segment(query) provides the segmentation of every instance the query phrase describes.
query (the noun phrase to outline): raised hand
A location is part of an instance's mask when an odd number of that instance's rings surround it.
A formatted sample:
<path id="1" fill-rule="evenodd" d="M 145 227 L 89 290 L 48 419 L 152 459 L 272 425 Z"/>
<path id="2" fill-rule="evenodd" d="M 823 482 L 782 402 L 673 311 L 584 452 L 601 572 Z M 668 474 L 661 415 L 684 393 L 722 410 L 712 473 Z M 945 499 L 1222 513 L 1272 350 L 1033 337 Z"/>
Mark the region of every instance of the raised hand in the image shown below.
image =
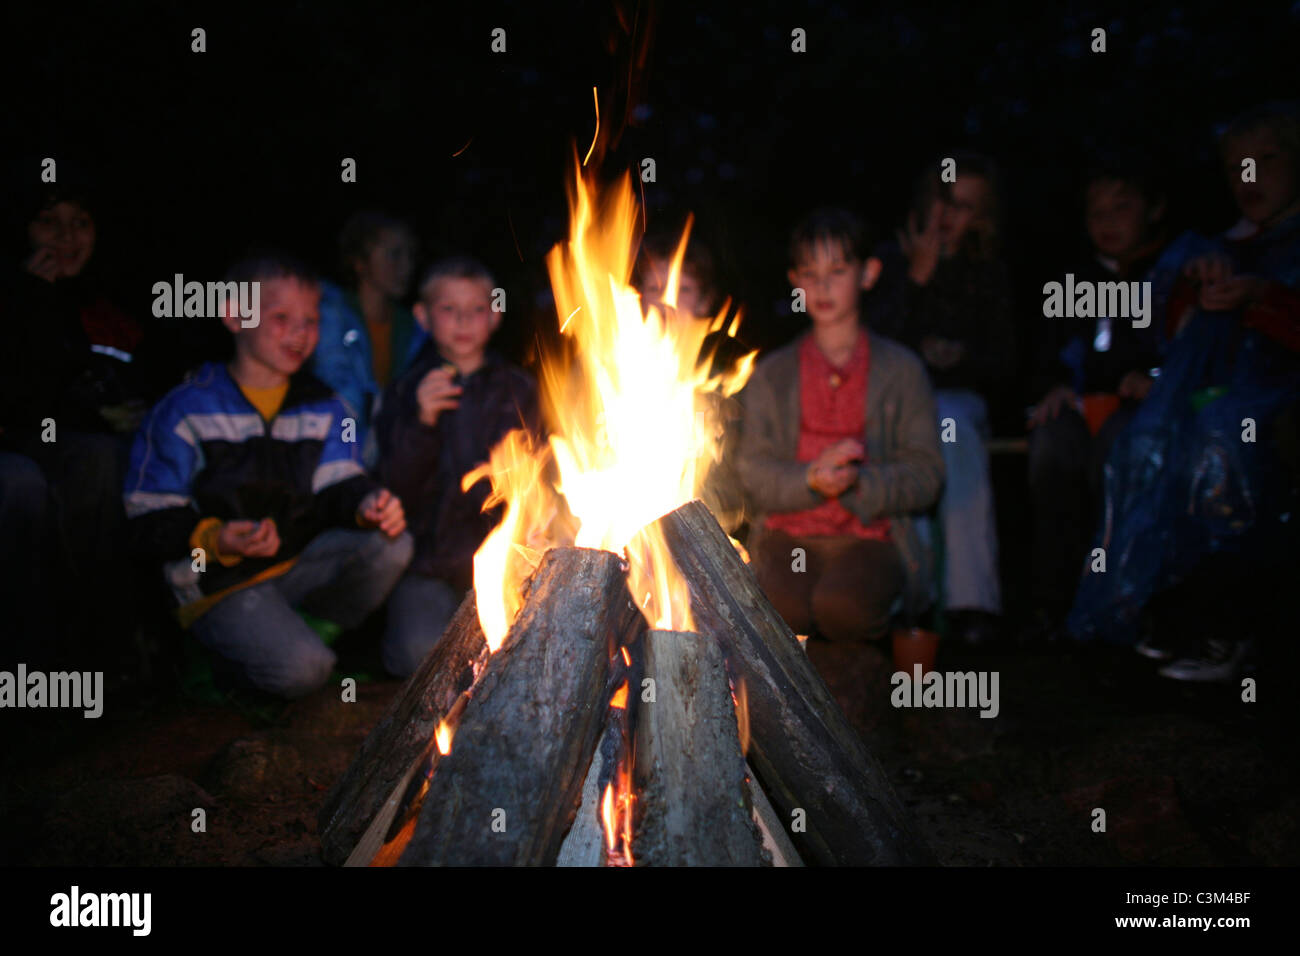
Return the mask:
<path id="1" fill-rule="evenodd" d="M 399 498 L 386 489 L 380 488 L 368 494 L 358 506 L 358 516 L 361 523 L 371 527 L 377 527 L 390 538 L 399 536 L 406 528 L 403 506 Z"/>

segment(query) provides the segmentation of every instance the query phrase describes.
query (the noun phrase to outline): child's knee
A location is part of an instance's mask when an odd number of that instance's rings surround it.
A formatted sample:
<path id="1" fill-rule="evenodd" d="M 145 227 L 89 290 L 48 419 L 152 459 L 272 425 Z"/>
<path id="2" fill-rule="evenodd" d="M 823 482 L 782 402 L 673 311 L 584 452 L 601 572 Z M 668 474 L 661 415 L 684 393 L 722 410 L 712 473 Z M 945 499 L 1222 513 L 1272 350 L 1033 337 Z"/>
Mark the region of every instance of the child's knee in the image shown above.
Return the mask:
<path id="1" fill-rule="evenodd" d="M 367 533 L 362 548 L 366 565 L 374 570 L 377 575 L 383 576 L 389 574 L 397 576 L 410 564 L 414 551 L 414 542 L 410 532 L 404 531 L 396 537 L 390 537 L 377 529 Z"/>
<path id="2" fill-rule="evenodd" d="M 294 646 L 281 662 L 274 677 L 264 681 L 261 689 L 285 698 L 294 699 L 304 696 L 322 687 L 329 679 L 336 661 L 336 655 L 322 644 L 303 643 Z"/>
<path id="3" fill-rule="evenodd" d="M 411 537 L 411 532 L 404 531 L 395 537 L 390 537 L 381 531 L 374 531 L 374 566 L 379 575 L 392 575 L 394 582 L 405 571 L 415 551 L 415 538 Z"/>

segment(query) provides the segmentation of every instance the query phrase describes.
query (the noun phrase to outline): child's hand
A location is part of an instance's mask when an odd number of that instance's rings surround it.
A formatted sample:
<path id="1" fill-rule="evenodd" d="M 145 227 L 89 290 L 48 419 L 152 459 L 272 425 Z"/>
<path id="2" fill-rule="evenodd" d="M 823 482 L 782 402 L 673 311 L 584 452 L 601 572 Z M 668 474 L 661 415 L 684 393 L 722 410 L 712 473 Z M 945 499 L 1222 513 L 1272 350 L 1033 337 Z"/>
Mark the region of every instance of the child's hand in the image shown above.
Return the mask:
<path id="1" fill-rule="evenodd" d="M 1248 305 L 1264 293 L 1267 284 L 1265 280 L 1251 276 L 1238 276 L 1226 278 L 1212 285 L 1201 287 L 1200 300 L 1201 307 L 1208 311 L 1235 311 Z"/>
<path id="2" fill-rule="evenodd" d="M 849 489 L 858 479 L 857 463 L 865 457 L 865 450 L 860 442 L 848 438 L 827 448 L 809 465 L 806 476 L 807 483 L 814 491 L 826 497 L 837 497 Z"/>
<path id="3" fill-rule="evenodd" d="M 1125 375 L 1118 385 L 1118 395 L 1122 398 L 1126 398 L 1141 401 L 1145 400 L 1154 383 L 1154 379 L 1147 373 L 1137 370 L 1132 370 Z"/>
<path id="4" fill-rule="evenodd" d="M 222 523 L 217 542 L 219 551 L 224 554 L 251 557 L 270 557 L 276 554 L 280 546 L 280 541 L 274 519 L 267 518 L 261 521 L 237 520 Z"/>
<path id="5" fill-rule="evenodd" d="M 457 370 L 451 365 L 445 365 L 426 374 L 417 387 L 416 397 L 419 411 L 419 421 L 428 426 L 436 425 L 439 414 L 443 411 L 453 409 L 459 405 L 456 399 L 464 390 L 452 382 Z"/>
<path id="6" fill-rule="evenodd" d="M 102 406 L 98 409 L 100 416 L 104 419 L 119 433 L 132 433 L 136 431 L 148 410 L 147 404 L 137 400 L 130 400 L 116 405 Z"/>
<path id="7" fill-rule="evenodd" d="M 59 268 L 55 251 L 50 246 L 42 246 L 37 248 L 25 262 L 24 267 L 26 271 L 48 282 L 53 282 L 58 278 Z"/>
<path id="8" fill-rule="evenodd" d="M 1231 274 L 1232 268 L 1230 262 L 1221 255 L 1213 253 L 1191 259 L 1185 266 L 1183 270 L 1184 274 L 1191 278 L 1202 286 L 1214 284 L 1228 278 Z"/>
<path id="9" fill-rule="evenodd" d="M 361 523 L 371 527 L 377 527 L 390 538 L 395 538 L 405 530 L 406 526 L 403 507 L 399 498 L 386 489 L 381 488 L 369 493 L 359 505 L 357 513 Z"/>
<path id="10" fill-rule="evenodd" d="M 943 207 L 942 201 L 936 198 L 931 205 L 925 230 L 918 229 L 915 211 L 909 214 L 906 230 L 898 232 L 897 236 L 901 249 L 909 261 L 908 275 L 917 285 L 926 285 L 937 267 L 941 250 L 941 241 L 939 225 Z"/>
<path id="11" fill-rule="evenodd" d="M 1057 418 L 1063 407 L 1077 407 L 1080 400 L 1074 391 L 1070 387 L 1062 385 L 1055 387 L 1046 394 L 1033 410 L 1029 417 L 1028 424 L 1030 428 L 1038 427 L 1053 419 Z"/>
<path id="12" fill-rule="evenodd" d="M 1205 311 L 1235 311 L 1252 302 L 1264 293 L 1267 285 L 1266 280 L 1253 276 L 1234 276 L 1231 261 L 1219 255 L 1212 254 L 1191 260 L 1184 269 L 1184 273 L 1200 284 L 1199 304 Z"/>

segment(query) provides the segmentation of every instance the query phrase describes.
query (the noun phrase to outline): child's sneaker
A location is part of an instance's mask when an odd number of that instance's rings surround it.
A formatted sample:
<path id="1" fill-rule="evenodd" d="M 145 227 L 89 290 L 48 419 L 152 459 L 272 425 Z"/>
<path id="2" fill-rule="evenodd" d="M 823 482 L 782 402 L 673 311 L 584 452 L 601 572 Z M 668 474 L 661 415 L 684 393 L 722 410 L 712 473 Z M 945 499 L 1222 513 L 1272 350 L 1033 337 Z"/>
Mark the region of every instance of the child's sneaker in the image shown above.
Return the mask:
<path id="1" fill-rule="evenodd" d="M 344 628 L 332 621 L 314 616 L 303 610 L 297 608 L 297 613 L 304 621 L 320 638 L 327 647 L 333 647 L 344 632 Z"/>
<path id="2" fill-rule="evenodd" d="M 1158 672 L 1161 676 L 1176 680 L 1200 682 L 1224 682 L 1232 680 L 1244 666 L 1251 649 L 1251 641 L 1217 638 L 1211 638 L 1204 641 L 1197 655 L 1181 658 L 1161 668 Z"/>
<path id="3" fill-rule="evenodd" d="M 1155 635 L 1147 634 L 1133 647 L 1137 654 L 1152 660 L 1159 661 L 1169 661 L 1175 657 L 1175 650 L 1173 646 L 1163 641 Z"/>

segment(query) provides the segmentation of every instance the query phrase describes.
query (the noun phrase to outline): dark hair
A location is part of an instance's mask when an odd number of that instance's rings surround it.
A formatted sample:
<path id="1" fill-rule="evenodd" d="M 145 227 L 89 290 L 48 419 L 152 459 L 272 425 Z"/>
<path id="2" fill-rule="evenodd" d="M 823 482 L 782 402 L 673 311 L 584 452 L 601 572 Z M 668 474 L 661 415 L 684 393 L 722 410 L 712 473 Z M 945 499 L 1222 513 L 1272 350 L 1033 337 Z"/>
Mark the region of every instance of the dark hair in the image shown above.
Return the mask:
<path id="1" fill-rule="evenodd" d="M 715 287 L 715 268 L 714 259 L 709 247 L 698 239 L 693 233 L 687 244 L 682 267 L 684 272 L 689 272 L 698 284 L 705 298 L 711 298 Z M 683 230 L 652 229 L 646 233 L 642 240 L 636 266 L 638 279 L 642 278 L 648 259 L 671 261 L 677 250 Z"/>
<path id="2" fill-rule="evenodd" d="M 984 217 L 975 224 L 963 241 L 964 251 L 973 258 L 985 260 L 994 258 L 999 252 L 1002 221 L 1002 199 L 1001 174 L 995 161 L 987 155 L 969 150 L 955 150 L 946 153 L 928 165 L 918 179 L 914 195 L 915 208 L 925 208 L 933 198 L 951 199 L 953 184 L 942 180 L 942 159 L 952 159 L 956 162 L 956 176 L 971 175 L 984 179 L 988 186 L 988 204 Z"/>
<path id="3" fill-rule="evenodd" d="M 1093 155 L 1085 169 L 1082 184 L 1084 195 L 1093 184 L 1101 182 L 1120 182 L 1137 190 L 1148 203 L 1157 204 L 1165 201 L 1167 197 L 1162 178 L 1157 172 L 1156 164 L 1145 154 L 1130 150 L 1112 150 Z"/>
<path id="4" fill-rule="evenodd" d="M 875 244 L 874 230 L 848 209 L 837 207 L 821 207 L 812 211 L 796 225 L 791 234 L 788 250 L 790 266 L 797 266 L 810 249 L 820 243 L 839 244 L 847 258 L 864 261 L 870 256 Z"/>
<path id="5" fill-rule="evenodd" d="M 224 282 L 248 282 L 290 278 L 306 285 L 319 286 L 319 279 L 315 271 L 296 258 L 276 250 L 266 249 L 253 249 L 231 265 L 224 275 Z"/>
<path id="6" fill-rule="evenodd" d="M 475 258 L 467 256 L 452 256 L 434 262 L 422 273 L 416 292 L 422 297 L 427 287 L 435 281 L 447 278 L 474 279 L 484 281 L 490 286 L 495 286 L 494 277 L 485 264 Z"/>
<path id="7" fill-rule="evenodd" d="M 1225 149 L 1228 141 L 1242 134 L 1264 129 L 1271 131 L 1277 138 L 1281 146 L 1291 154 L 1293 167 L 1300 169 L 1300 105 L 1293 101 L 1270 101 L 1252 108 L 1236 116 L 1221 132 L 1218 139 L 1221 150 Z"/>
<path id="8" fill-rule="evenodd" d="M 63 202 L 73 203 L 82 208 L 94 222 L 98 233 L 103 230 L 94 188 L 90 180 L 69 164 L 59 163 L 57 183 L 32 182 L 17 186 L 11 191 L 3 217 L 7 252 L 25 257 L 29 252 L 28 228 L 46 211 Z M 94 256 L 88 268 L 93 268 L 98 256 Z"/>
<path id="9" fill-rule="evenodd" d="M 413 235 L 411 228 L 403 221 L 376 210 L 367 209 L 358 212 L 348 219 L 339 234 L 339 250 L 341 266 L 345 275 L 350 277 L 354 275 L 353 260 L 366 258 L 369 254 L 380 234 L 386 230 L 394 230 Z"/>

